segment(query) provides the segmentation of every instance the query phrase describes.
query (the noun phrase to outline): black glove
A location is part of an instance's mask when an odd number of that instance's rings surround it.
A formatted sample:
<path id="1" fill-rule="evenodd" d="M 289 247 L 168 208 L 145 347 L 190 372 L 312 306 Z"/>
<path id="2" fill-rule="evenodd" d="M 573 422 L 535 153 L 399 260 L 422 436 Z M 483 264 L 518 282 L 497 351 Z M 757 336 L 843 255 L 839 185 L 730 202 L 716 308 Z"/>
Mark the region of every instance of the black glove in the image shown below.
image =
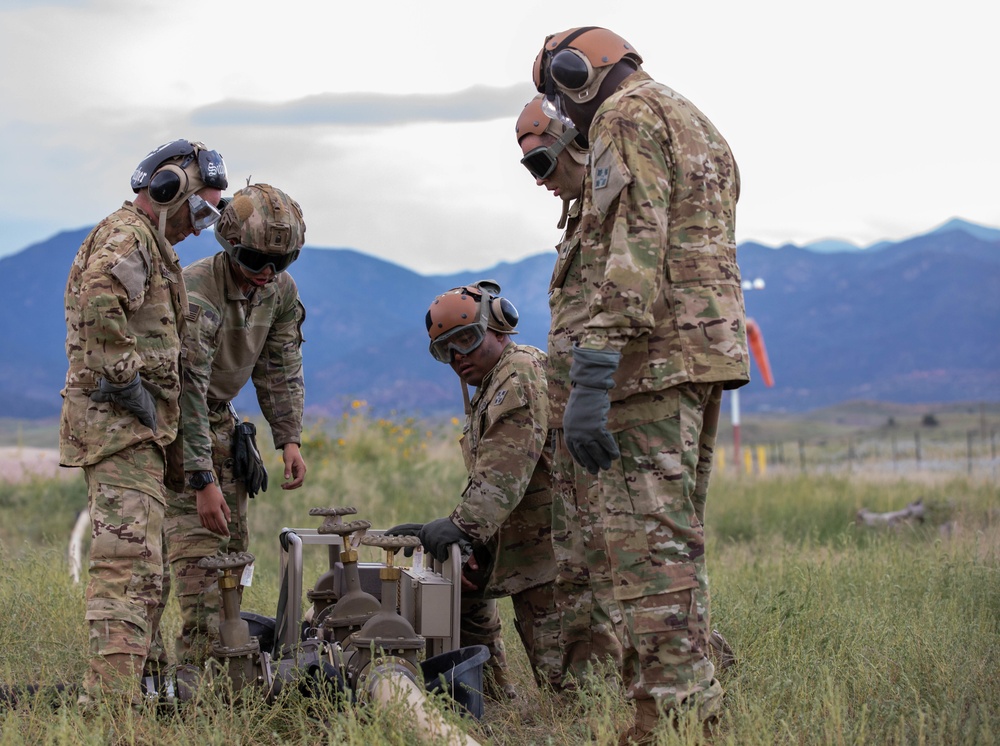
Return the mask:
<path id="1" fill-rule="evenodd" d="M 386 535 L 401 535 L 416 536 L 420 539 L 424 549 L 438 561 L 444 563 L 450 555 L 450 545 L 454 543 L 459 544 L 463 558 L 467 558 L 472 552 L 472 539 L 448 518 L 440 518 L 425 524 L 410 523 L 397 526 L 386 531 Z M 413 548 L 409 547 L 403 549 L 406 556 L 412 556 Z"/>
<path id="2" fill-rule="evenodd" d="M 383 532 L 387 535 L 412 536 L 419 537 L 420 532 L 423 528 L 424 524 L 418 523 L 404 523 L 393 527 Z M 404 556 L 411 557 L 414 552 L 414 547 L 404 547 Z"/>
<path id="3" fill-rule="evenodd" d="M 155 402 L 152 396 L 143 385 L 140 378 L 137 374 L 134 379 L 125 385 L 117 385 L 110 383 L 104 378 L 99 379 L 99 388 L 90 395 L 91 400 L 102 403 L 110 401 L 134 414 L 141 423 L 156 433 L 157 429 L 157 422 Z"/>
<path id="4" fill-rule="evenodd" d="M 570 378 L 572 386 L 563 419 L 564 438 L 571 456 L 591 474 L 597 474 L 600 469 L 609 469 L 613 460 L 620 458 L 620 452 L 614 438 L 607 429 L 607 420 L 610 407 L 609 390 L 614 387 L 613 375 L 617 369 L 620 359 L 620 353 L 610 350 L 588 350 L 574 345 Z"/>
<path id="5" fill-rule="evenodd" d="M 266 491 L 268 484 L 268 476 L 255 440 L 256 428 L 254 424 L 249 422 L 238 422 L 234 429 L 232 445 L 233 469 L 234 477 L 242 481 L 247 489 L 248 497 L 253 498 L 260 491 Z"/>

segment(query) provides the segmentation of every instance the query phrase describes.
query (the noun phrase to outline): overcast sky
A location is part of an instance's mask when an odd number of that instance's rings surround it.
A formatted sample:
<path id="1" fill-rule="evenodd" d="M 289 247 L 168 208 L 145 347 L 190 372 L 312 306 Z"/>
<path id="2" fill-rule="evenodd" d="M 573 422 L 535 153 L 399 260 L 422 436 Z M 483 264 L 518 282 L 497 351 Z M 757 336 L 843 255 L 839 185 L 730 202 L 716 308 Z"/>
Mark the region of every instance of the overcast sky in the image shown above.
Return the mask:
<path id="1" fill-rule="evenodd" d="M 530 66 L 546 35 L 577 25 L 605 25 L 627 39 L 644 56 L 646 72 L 689 98 L 715 122 L 734 150 L 742 175 L 737 240 L 800 244 L 835 237 L 866 245 L 925 232 L 953 217 L 1000 227 L 1000 101 L 997 94 L 999 6 L 979 0 L 926 4 L 906 0 L 653 2 L 494 3 L 303 0 L 78 0 L 0 0 L 1 256 L 65 230 L 93 225 L 130 196 L 129 175 L 148 150 L 177 137 L 201 140 L 226 157 L 232 191 L 249 178 L 279 186 L 301 202 L 307 223 L 307 246 L 353 248 L 427 274 L 484 268 L 551 249 L 557 239 L 558 201 L 535 184 L 521 165 L 512 127 L 521 107 L 532 95 Z"/>

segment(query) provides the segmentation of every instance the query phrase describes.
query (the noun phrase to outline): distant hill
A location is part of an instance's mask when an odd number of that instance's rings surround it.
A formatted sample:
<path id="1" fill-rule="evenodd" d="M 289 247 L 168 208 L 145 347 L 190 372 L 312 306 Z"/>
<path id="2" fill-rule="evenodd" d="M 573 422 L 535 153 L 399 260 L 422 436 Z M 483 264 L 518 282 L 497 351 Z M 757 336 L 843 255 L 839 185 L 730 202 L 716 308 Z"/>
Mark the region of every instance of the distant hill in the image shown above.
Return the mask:
<path id="1" fill-rule="evenodd" d="M 924 235 L 863 250 L 817 251 L 791 246 L 772 248 L 751 242 L 741 245 L 738 256 L 744 279 L 763 278 L 766 289 L 746 291 L 747 312 L 762 329 L 776 383 L 768 390 L 756 379 L 743 389 L 742 404 L 747 411 L 802 411 L 857 398 L 901 403 L 1000 400 L 1000 347 L 996 344 L 1000 307 L 1000 231 L 955 220 Z M 308 312 L 304 330 L 308 409 L 315 414 L 336 415 L 353 400 L 364 400 L 376 411 L 416 414 L 457 413 L 462 408 L 456 376 L 429 356 L 423 318 L 430 299 L 447 288 L 486 277 L 496 279 L 521 312 L 518 341 L 544 347 L 548 322 L 547 291 L 555 254 L 550 252 L 476 272 L 429 277 L 353 250 L 309 247 L 292 269 Z M 0 270 L 7 283 L 7 313 L 0 323 L 6 350 L 0 361 L 0 416 L 35 420 L 57 414 L 65 369 L 63 299 L 66 278 L 73 256 L 89 229 L 67 231 L 0 260 Z M 183 264 L 215 252 L 217 245 L 210 233 L 178 245 Z M 245 412 L 257 410 L 252 390 L 237 401 Z"/>

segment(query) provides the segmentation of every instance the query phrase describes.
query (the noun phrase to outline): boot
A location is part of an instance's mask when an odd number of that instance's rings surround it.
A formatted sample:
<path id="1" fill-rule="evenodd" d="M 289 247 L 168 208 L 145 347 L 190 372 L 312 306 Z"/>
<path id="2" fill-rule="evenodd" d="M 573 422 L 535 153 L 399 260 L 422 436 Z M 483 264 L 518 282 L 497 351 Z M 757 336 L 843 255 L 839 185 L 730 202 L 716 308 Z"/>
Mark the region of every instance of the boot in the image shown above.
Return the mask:
<path id="1" fill-rule="evenodd" d="M 618 741 L 618 746 L 651 746 L 656 740 L 653 732 L 660 719 L 660 713 L 655 699 L 644 699 L 636 701 L 636 713 L 633 725 L 627 730 L 620 734 Z"/>
<path id="2" fill-rule="evenodd" d="M 517 698 L 517 694 L 516 689 L 512 682 L 507 678 L 507 672 L 505 667 L 495 666 L 487 666 L 484 672 L 485 685 L 484 688 L 484 694 L 488 697 L 496 701 L 512 700 Z"/>

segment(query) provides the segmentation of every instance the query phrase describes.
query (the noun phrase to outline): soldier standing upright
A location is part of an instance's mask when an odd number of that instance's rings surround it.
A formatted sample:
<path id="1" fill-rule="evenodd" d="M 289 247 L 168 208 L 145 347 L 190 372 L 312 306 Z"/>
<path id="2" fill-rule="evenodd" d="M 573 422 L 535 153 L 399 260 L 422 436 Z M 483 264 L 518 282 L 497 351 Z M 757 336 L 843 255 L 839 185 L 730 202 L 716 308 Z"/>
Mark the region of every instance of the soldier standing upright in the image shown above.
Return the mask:
<path id="1" fill-rule="evenodd" d="M 583 26 L 547 37 L 532 67 L 536 89 L 544 95 L 548 113 L 583 133 L 591 154 L 583 190 L 580 259 L 563 283 L 564 292 L 576 294 L 580 305 L 573 337 L 570 392 L 563 419 L 565 447 L 597 479 L 596 494 L 603 519 L 614 590 L 625 620 L 623 675 L 628 695 L 637 701 L 636 721 L 620 742 L 652 743 L 658 721 L 693 708 L 704 721 L 718 714 L 723 693 L 709 657 L 709 589 L 704 553 L 705 507 L 723 388 L 739 387 L 748 381 L 745 316 L 735 244 L 735 208 L 739 193 L 739 174 L 731 149 L 713 124 L 689 101 L 641 71 L 641 58 L 628 42 L 607 29 Z"/>
<path id="2" fill-rule="evenodd" d="M 186 311 L 187 329 L 184 338 L 184 392 L 181 400 L 184 467 L 187 477 L 187 489 L 169 495 L 166 521 L 169 555 L 183 623 L 175 646 L 178 660 L 200 664 L 217 638 L 221 604 L 216 572 L 197 567 L 199 559 L 222 551 L 241 552 L 249 548 L 248 497 L 265 485 L 248 475 L 234 473 L 234 431 L 238 423 L 230 402 L 251 379 L 263 414 L 270 427 L 275 447 L 283 452 L 285 490 L 301 487 L 307 469 L 300 453 L 304 395 L 301 347 L 305 314 L 294 280 L 286 270 L 297 259 L 304 242 L 305 226 L 300 206 L 284 192 L 267 184 L 253 184 L 237 192 L 224 210 L 214 232 L 224 250 L 183 269 L 189 302 Z"/>
<path id="3" fill-rule="evenodd" d="M 163 554 L 166 452 L 177 434 L 181 383 L 180 350 L 187 301 L 178 258 L 172 245 L 211 226 L 220 217 L 216 207 L 228 183 L 223 158 L 200 143 L 177 139 L 151 152 L 137 167 L 130 182 L 136 198 L 99 223 L 84 241 L 73 262 L 65 293 L 66 347 L 69 366 L 64 389 L 60 429 L 60 464 L 84 467 L 92 529 L 86 615 L 90 630 L 90 660 L 84 683 L 84 698 L 94 698 L 115 689 L 134 701 L 139 695 L 140 674 L 166 663 L 158 626 L 170 579 Z"/>
<path id="4" fill-rule="evenodd" d="M 565 447 L 554 447 L 552 457 L 553 505 L 553 544 L 558 570 L 555 597 L 562 624 L 561 643 L 564 670 L 578 680 L 588 675 L 588 667 L 609 662 L 617 672 L 621 664 L 620 624 L 621 616 L 612 591 L 611 574 L 599 515 L 586 515 L 596 508 L 596 502 L 589 493 L 596 485 L 588 473 L 572 459 Z M 562 213 L 557 227 L 564 228 L 549 289 L 549 302 L 552 321 L 549 332 L 546 371 L 550 409 L 549 427 L 555 443 L 562 443 L 562 418 L 570 388 L 569 369 L 575 324 L 583 308 L 579 301 L 580 287 L 564 286 L 571 269 L 579 264 L 580 211 L 587 153 L 576 141 L 577 131 L 543 113 L 541 93 L 524 107 L 514 127 L 523 156 L 521 162 L 536 180 L 562 201 Z"/>

